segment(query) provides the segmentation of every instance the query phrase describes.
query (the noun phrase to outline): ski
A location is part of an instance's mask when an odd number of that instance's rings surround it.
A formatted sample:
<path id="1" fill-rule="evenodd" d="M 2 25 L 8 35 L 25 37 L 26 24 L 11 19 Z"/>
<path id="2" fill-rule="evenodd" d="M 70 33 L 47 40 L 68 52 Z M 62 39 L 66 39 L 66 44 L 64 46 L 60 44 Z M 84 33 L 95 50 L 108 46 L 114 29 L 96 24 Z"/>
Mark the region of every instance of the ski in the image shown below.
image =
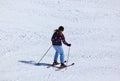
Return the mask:
<path id="1" fill-rule="evenodd" d="M 57 65 L 61 64 L 59 63 L 55 65 L 51 64 L 50 66 L 47 66 L 47 68 L 54 67 Z"/>
<path id="2" fill-rule="evenodd" d="M 50 66 L 47 66 L 47 68 L 54 67 L 57 65 L 61 64 L 59 63 L 55 65 L 51 64 Z M 66 61 L 63 62 L 66 63 Z"/>
<path id="3" fill-rule="evenodd" d="M 65 66 L 67 67 L 57 67 L 59 68 L 54 71 L 59 71 L 63 69 L 74 65 L 76 63 L 72 63 L 68 65 Z"/>

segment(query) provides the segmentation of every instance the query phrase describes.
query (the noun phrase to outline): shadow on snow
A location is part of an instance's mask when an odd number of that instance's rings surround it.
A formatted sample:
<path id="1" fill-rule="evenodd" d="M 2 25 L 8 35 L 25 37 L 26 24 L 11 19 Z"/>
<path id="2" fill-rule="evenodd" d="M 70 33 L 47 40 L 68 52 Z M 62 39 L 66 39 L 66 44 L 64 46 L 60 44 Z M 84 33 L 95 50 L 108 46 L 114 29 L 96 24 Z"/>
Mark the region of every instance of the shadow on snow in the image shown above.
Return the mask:
<path id="1" fill-rule="evenodd" d="M 21 60 L 17 61 L 25 64 L 27 64 L 37 66 L 50 66 L 52 64 L 46 63 L 37 63 L 34 61 L 30 60 L 30 61 Z"/>

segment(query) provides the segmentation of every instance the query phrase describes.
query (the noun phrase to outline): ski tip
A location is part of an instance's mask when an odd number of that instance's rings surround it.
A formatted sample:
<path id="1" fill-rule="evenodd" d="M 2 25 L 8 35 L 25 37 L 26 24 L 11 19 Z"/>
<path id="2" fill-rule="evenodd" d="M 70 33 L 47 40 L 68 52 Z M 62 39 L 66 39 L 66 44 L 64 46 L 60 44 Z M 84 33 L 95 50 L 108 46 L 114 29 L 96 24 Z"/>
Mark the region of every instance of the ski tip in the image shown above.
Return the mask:
<path id="1" fill-rule="evenodd" d="M 75 63 L 72 63 L 73 66 Z"/>

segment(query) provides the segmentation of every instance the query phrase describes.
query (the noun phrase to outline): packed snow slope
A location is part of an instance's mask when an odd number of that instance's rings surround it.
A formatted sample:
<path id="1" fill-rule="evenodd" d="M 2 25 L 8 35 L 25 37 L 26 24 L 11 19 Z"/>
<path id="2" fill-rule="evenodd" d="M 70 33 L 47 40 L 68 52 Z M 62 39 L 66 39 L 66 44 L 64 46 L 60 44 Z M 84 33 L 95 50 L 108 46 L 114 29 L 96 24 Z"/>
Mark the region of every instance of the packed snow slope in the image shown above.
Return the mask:
<path id="1" fill-rule="evenodd" d="M 120 81 L 120 24 L 120 0 L 0 0 L 0 81 Z M 64 34 L 66 38 L 66 41 L 72 44 L 70 51 L 70 55 L 68 63 L 69 64 L 73 62 L 75 63 L 75 65 L 66 69 L 56 72 L 55 70 L 58 68 L 45 68 L 53 62 L 54 50 L 52 47 L 47 54 L 42 60 L 39 65 L 35 65 L 42 57 L 51 45 L 51 37 L 53 33 L 54 29 L 58 28 L 61 24 L 65 29 Z M 65 55 L 65 59 L 67 59 L 68 50 L 69 48 L 67 46 L 63 45 Z"/>

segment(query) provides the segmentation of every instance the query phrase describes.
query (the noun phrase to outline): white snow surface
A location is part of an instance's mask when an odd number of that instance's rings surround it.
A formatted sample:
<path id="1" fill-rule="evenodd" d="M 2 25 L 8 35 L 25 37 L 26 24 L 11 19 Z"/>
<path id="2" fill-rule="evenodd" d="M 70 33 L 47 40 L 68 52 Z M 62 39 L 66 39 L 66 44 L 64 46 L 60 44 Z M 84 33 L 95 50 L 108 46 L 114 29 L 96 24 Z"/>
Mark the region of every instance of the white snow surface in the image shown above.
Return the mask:
<path id="1" fill-rule="evenodd" d="M 0 0 L 0 81 L 120 81 L 120 4 L 120 0 Z M 68 64 L 74 62 L 75 64 L 74 66 L 63 69 L 59 71 L 54 71 L 58 68 L 45 68 L 53 62 L 53 58 L 55 52 L 53 48 L 50 49 L 47 54 L 42 60 L 39 65 L 36 65 L 51 45 L 51 37 L 53 33 L 54 29 L 55 29 L 62 25 L 65 29 L 64 33 L 67 42 L 73 44 L 70 48 L 70 54 Z M 68 51 L 69 47 L 63 45 L 65 55 L 65 59 L 67 59 Z"/>

